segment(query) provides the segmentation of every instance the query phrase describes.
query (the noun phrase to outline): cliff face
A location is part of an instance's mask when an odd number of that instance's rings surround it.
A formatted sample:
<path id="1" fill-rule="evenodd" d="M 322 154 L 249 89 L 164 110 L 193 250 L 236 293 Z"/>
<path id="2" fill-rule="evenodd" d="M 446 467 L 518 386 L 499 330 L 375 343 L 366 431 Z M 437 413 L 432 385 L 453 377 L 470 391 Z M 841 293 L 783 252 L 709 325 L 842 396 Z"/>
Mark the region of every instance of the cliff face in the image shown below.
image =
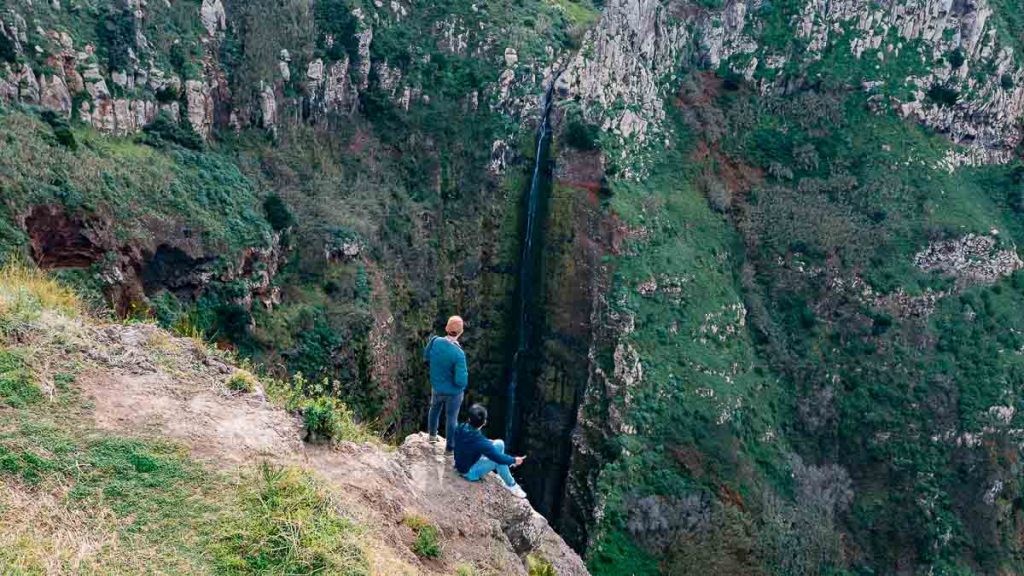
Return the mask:
<path id="1" fill-rule="evenodd" d="M 1021 96 L 1017 8 L 980 2 L 790 3 L 724 2 L 713 8 L 668 2 L 609 2 L 559 82 L 583 122 L 596 125 L 609 170 L 620 178 L 609 188 L 604 280 L 594 310 L 589 374 L 578 418 L 566 497 L 566 535 L 587 543 L 595 571 L 639 562 L 634 545 L 660 558 L 660 570 L 672 573 L 816 573 L 826 567 L 886 566 L 881 571 L 910 574 L 925 565 L 1011 571 L 1019 560 L 1010 520 L 1018 512 L 992 503 L 1016 498 L 999 463 L 978 467 L 979 430 L 1002 460 L 1014 431 L 1012 419 L 992 424 L 1011 388 L 998 384 L 1016 369 L 950 334 L 952 314 L 995 286 L 1017 285 L 1017 230 Z M 943 517 L 947 536 L 895 536 Z M 1013 313 L 990 326 L 966 328 L 984 341 L 1016 321 Z M 951 213 L 953 202 L 976 206 L 995 200 L 969 222 Z M 895 489 L 949 502 L 936 507 L 895 498 Z M 768 494 L 778 488 L 798 495 L 792 508 Z M 973 448 L 956 437 L 972 428 Z M 896 455 L 903 449 L 920 451 L 907 461 Z M 807 543 L 783 552 L 789 538 Z M 884 509 L 899 520 L 874 515 Z"/>
<path id="2" fill-rule="evenodd" d="M 702 9 L 683 2 L 610 2 L 603 8 L 600 22 L 589 32 L 561 80 L 567 93 L 581 99 L 585 114 L 613 134 L 625 169 L 641 169 L 644 148 L 666 143 L 658 135 L 665 127 L 664 97 L 678 87 L 678 75 L 684 67 L 699 66 L 739 75 L 762 94 L 791 93 L 817 85 L 830 76 L 864 92 L 874 108 L 893 111 L 947 135 L 964 149 L 948 159 L 951 165 L 1010 162 L 1022 136 L 1016 120 L 1024 110 L 1024 74 L 1014 53 L 1020 42 L 1004 24 L 1018 16 L 1001 14 L 986 2 L 955 2 L 948 0 L 867 4 L 862 2 L 788 2 L 777 6 L 763 2 L 725 1 L 719 9 Z M 947 97 L 933 99 L 939 89 Z"/>
<path id="3" fill-rule="evenodd" d="M 554 175 L 544 198 L 532 351 L 512 416 L 530 460 L 520 474 L 535 504 L 600 573 L 1014 573 L 1020 567 L 1018 458 L 1019 316 L 1022 185 L 1019 150 L 1024 99 L 1021 9 L 1005 0 L 838 1 L 786 0 L 547 2 L 204 2 L 12 3 L 0 15 L 0 90 L 7 138 L 27 153 L 2 156 L 5 199 L 0 243 L 75 282 L 106 293 L 122 313 L 144 309 L 167 325 L 205 332 L 282 374 L 302 372 L 313 389 L 344 399 L 362 417 L 397 437 L 421 427 L 427 391 L 418 352 L 427 334 L 453 311 L 467 317 L 472 400 L 489 404 L 497 431 L 506 428 L 526 187 L 536 160 Z M 533 159 L 540 95 L 556 77 L 552 158 Z"/>

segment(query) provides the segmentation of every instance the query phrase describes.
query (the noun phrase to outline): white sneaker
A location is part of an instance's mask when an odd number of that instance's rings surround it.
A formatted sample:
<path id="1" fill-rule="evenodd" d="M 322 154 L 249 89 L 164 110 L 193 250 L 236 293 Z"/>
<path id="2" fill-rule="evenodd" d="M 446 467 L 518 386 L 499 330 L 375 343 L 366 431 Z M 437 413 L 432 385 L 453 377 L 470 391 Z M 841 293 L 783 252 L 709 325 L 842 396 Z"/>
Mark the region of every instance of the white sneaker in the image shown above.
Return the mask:
<path id="1" fill-rule="evenodd" d="M 524 500 L 527 496 L 526 492 L 517 484 L 512 486 L 506 486 L 506 488 L 510 493 L 516 497 Z"/>

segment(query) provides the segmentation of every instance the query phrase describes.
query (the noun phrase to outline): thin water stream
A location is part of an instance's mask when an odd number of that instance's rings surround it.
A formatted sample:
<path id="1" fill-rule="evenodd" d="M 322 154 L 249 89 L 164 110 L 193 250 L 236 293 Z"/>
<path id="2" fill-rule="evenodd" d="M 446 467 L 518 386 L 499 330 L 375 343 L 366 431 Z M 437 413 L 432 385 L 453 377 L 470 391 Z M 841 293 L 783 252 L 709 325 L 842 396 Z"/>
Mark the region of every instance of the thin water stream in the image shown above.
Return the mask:
<path id="1" fill-rule="evenodd" d="M 507 389 L 507 410 L 505 442 L 510 449 L 515 446 L 518 431 L 517 404 L 517 393 L 531 347 L 533 326 L 532 305 L 537 282 L 534 277 L 539 249 L 538 242 L 540 214 L 544 191 L 550 183 L 546 176 L 552 131 L 550 117 L 554 99 L 554 89 L 558 76 L 555 74 L 546 90 L 542 103 L 541 121 L 538 129 L 534 168 L 528 193 L 525 215 L 526 219 L 519 268 L 517 314 L 517 348 L 514 354 Z"/>

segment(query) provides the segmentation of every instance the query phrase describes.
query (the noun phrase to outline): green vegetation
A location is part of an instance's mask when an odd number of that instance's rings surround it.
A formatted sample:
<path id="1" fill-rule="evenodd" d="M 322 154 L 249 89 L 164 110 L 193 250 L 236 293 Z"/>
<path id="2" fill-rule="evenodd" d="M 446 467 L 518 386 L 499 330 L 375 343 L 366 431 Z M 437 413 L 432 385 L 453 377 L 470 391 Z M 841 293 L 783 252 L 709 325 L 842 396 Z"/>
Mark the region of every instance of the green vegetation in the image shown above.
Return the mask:
<path id="1" fill-rule="evenodd" d="M 342 403 L 335 398 L 322 396 L 306 403 L 303 409 L 304 420 L 308 431 L 310 441 L 324 440 L 339 441 L 357 441 L 363 437 L 363 431 L 354 423 L 351 411 Z"/>
<path id="2" fill-rule="evenodd" d="M 527 566 L 529 576 L 557 576 L 557 573 L 551 563 L 544 558 L 534 555 L 529 555 L 527 558 Z"/>
<path id="3" fill-rule="evenodd" d="M 53 129 L 33 115 L 21 111 L 0 109 L 0 137 L 6 144 L 0 152 L 0 188 L 4 189 L 3 207 L 10 214 L 26 214 L 31 206 L 42 204 L 61 206 L 71 217 L 86 220 L 107 218 L 116 239 L 123 243 L 145 243 L 152 235 L 147 223 L 151 221 L 187 222 L 196 238 L 211 248 L 220 247 L 230 251 L 265 243 L 271 228 L 263 217 L 254 187 L 226 157 L 174 147 L 161 151 L 127 140 L 102 137 L 91 130 L 77 126 L 71 129 L 77 147 L 70 147 L 52 139 Z M 13 242 L 0 247 L 0 252 L 21 251 L 24 239 L 15 232 Z"/>
<path id="4" fill-rule="evenodd" d="M 677 151 L 666 151 L 643 183 L 613 182 L 608 207 L 640 238 L 622 247 L 627 256 L 607 259 L 614 275 L 609 301 L 615 317 L 629 317 L 632 330 L 624 339 L 642 362 L 642 378 L 626 398 L 608 397 L 594 406 L 590 419 L 605 422 L 604 404 L 617 405 L 633 430 L 596 446 L 613 461 L 598 476 L 606 504 L 604 520 L 587 562 L 595 574 L 689 573 L 724 574 L 864 573 L 893 571 L 901 557 L 944 573 L 1019 571 L 1019 549 L 1006 545 L 1005 514 L 980 507 L 981 489 L 1005 462 L 1020 378 L 1019 349 L 1020 272 L 989 286 L 971 286 L 915 267 L 915 255 L 933 242 L 998 231 L 995 250 L 1010 249 L 1024 240 L 1017 212 L 1021 169 L 1013 166 L 946 170 L 944 160 L 953 147 L 946 139 L 887 114 L 868 111 L 861 96 L 818 88 L 780 97 L 753 95 L 738 84 L 675 126 Z M 653 506 L 660 521 L 674 522 L 700 509 L 709 516 L 702 528 L 650 534 L 642 523 Z M 897 293 L 912 299 L 948 292 L 931 314 L 904 311 L 891 303 Z M 609 347 L 598 354 L 607 373 L 631 363 L 629 355 Z M 689 158 L 696 137 L 717 150 L 698 164 Z M 983 437 L 994 446 L 990 462 L 963 444 Z M 845 557 L 840 542 L 847 537 L 867 553 L 861 558 Z M 1005 479 L 997 500 L 1016 498 L 1018 482 Z M 826 466 L 838 462 L 850 475 Z"/>
<path id="5" fill-rule="evenodd" d="M 204 145 L 201 138 L 187 122 L 176 122 L 165 112 L 161 111 L 150 123 L 143 128 L 143 135 L 142 142 L 160 149 L 170 143 L 194 150 L 202 150 Z"/>
<path id="6" fill-rule="evenodd" d="M 16 353 L 0 348 L 0 403 L 16 408 L 20 408 L 36 402 L 42 399 L 42 395 L 38 386 L 33 380 L 22 359 Z"/>
<path id="7" fill-rule="evenodd" d="M 413 552 L 421 557 L 435 559 L 441 557 L 442 551 L 438 529 L 429 523 L 425 518 L 415 515 L 410 515 L 403 518 L 403 523 L 413 531 L 416 537 L 412 547 Z"/>
<path id="8" fill-rule="evenodd" d="M 238 370 L 228 378 L 226 385 L 229 390 L 247 393 L 252 393 L 258 388 L 259 382 L 257 378 L 248 371 Z"/>
<path id="9" fill-rule="evenodd" d="M 309 474 L 295 469 L 274 467 L 264 464 L 257 469 L 253 477 L 244 484 L 241 491 L 241 515 L 224 529 L 218 556 L 218 570 L 227 574 L 314 574 L 323 573 L 353 576 L 370 575 L 370 570 L 366 555 L 358 539 L 359 531 L 351 522 L 339 517 L 336 503 Z"/>

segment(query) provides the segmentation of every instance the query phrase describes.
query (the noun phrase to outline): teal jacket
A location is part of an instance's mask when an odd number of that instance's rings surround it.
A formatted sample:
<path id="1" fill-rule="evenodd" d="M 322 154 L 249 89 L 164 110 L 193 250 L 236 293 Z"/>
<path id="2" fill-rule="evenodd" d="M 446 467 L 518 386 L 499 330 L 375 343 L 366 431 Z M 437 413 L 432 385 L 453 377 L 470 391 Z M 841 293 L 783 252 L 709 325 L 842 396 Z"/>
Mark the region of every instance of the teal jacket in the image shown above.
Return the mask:
<path id="1" fill-rule="evenodd" d="M 433 390 L 439 394 L 455 395 L 464 392 L 468 384 L 468 372 L 465 354 L 461 347 L 445 338 L 433 336 L 428 342 L 424 351 L 424 360 L 428 363 L 430 380 Z"/>

